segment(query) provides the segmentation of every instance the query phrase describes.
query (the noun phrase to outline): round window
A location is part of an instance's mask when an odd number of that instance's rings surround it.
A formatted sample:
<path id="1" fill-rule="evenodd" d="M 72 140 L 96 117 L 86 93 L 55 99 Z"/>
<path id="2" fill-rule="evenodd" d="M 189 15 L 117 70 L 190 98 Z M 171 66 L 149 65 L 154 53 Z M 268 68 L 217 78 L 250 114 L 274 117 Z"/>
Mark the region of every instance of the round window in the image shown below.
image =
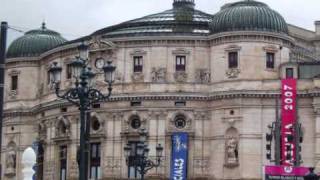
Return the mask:
<path id="1" fill-rule="evenodd" d="M 136 129 L 140 128 L 141 124 L 141 122 L 139 118 L 138 117 L 134 117 L 131 121 L 131 127 L 135 129 Z"/>
<path id="2" fill-rule="evenodd" d="M 182 129 L 183 128 L 186 126 L 186 121 L 184 116 L 177 116 L 174 123 L 175 123 L 176 128 Z"/>
<path id="3" fill-rule="evenodd" d="M 92 128 L 95 132 L 96 131 L 100 129 L 100 123 L 98 119 L 94 117 L 95 118 L 92 118 L 91 122 L 92 120 Z"/>

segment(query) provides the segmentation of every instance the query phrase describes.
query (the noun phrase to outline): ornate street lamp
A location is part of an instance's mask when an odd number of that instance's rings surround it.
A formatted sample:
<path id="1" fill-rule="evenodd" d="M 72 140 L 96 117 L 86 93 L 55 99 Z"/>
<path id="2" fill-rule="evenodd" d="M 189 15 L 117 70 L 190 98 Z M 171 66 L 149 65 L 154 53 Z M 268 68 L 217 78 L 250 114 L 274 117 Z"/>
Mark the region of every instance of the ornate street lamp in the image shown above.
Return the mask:
<path id="1" fill-rule="evenodd" d="M 99 102 L 107 100 L 110 97 L 112 89 L 112 84 L 114 81 L 114 76 L 113 74 L 116 68 L 109 62 L 103 67 L 105 79 L 105 81 L 108 85 L 108 94 L 104 95 L 103 93 L 96 89 L 92 87 L 93 81 L 95 74 L 89 66 L 88 68 L 88 46 L 82 43 L 78 48 L 79 52 L 79 56 L 74 60 L 70 64 L 71 68 L 71 72 L 75 80 L 75 86 L 64 93 L 60 95 L 60 87 L 62 67 L 59 67 L 57 62 L 54 62 L 49 70 L 51 82 L 54 84 L 57 97 L 64 99 L 79 107 L 80 113 L 80 153 L 79 176 L 79 180 L 88 180 L 88 168 L 87 166 L 88 162 L 89 142 L 89 138 L 90 120 L 86 118 L 85 114 L 90 108 L 90 106 Z"/>
<path id="2" fill-rule="evenodd" d="M 130 165 L 134 166 L 138 168 L 137 170 L 141 175 L 141 180 L 144 180 L 144 175 L 151 169 L 155 167 L 159 167 L 161 163 L 163 148 L 160 143 L 157 145 L 156 150 L 156 162 L 153 161 L 148 158 L 149 154 L 149 149 L 147 144 L 146 143 L 147 134 L 145 130 L 143 129 L 142 129 L 139 134 L 140 134 L 140 139 L 136 147 L 136 149 L 133 149 L 131 145 L 128 143 L 124 148 L 124 152 L 126 160 L 126 164 L 129 166 Z"/>

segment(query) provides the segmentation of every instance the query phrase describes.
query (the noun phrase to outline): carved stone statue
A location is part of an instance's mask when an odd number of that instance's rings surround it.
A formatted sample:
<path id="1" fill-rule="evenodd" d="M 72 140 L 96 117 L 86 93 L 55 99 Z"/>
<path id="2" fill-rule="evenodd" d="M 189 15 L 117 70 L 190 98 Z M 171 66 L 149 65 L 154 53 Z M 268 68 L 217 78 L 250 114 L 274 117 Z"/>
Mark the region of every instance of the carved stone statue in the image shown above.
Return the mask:
<path id="1" fill-rule="evenodd" d="M 69 120 L 66 118 L 62 116 L 58 117 L 58 120 L 56 126 L 56 137 L 61 137 L 70 136 L 71 132 L 70 134 L 70 125 L 71 127 Z"/>
<path id="2" fill-rule="evenodd" d="M 211 74 L 209 70 L 207 69 L 198 69 L 196 73 L 196 81 L 200 83 L 207 83 L 211 82 Z"/>
<path id="3" fill-rule="evenodd" d="M 235 137 L 229 137 L 226 142 L 226 163 L 229 164 L 236 164 L 238 161 L 238 143 Z"/>
<path id="4" fill-rule="evenodd" d="M 152 70 L 151 74 L 152 76 L 152 82 L 165 82 L 166 80 L 166 69 L 164 68 L 157 68 L 153 67 Z"/>
<path id="5" fill-rule="evenodd" d="M 6 154 L 6 169 L 5 174 L 8 175 L 13 175 L 15 174 L 16 164 L 16 153 L 13 147 L 10 147 L 9 151 Z"/>

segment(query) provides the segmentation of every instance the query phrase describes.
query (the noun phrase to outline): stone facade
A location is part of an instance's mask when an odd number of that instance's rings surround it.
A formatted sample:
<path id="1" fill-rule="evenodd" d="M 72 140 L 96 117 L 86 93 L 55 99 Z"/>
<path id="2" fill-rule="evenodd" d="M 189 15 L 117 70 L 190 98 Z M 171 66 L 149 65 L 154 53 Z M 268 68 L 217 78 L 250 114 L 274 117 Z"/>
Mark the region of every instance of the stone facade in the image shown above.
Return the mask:
<path id="1" fill-rule="evenodd" d="M 204 37 L 191 36 L 159 37 L 128 37 L 124 39 L 95 37 L 85 42 L 91 45 L 89 63 L 97 73 L 101 70 L 95 68 L 95 58 L 101 57 L 112 61 L 116 68 L 116 79 L 110 101 L 100 104 L 100 107 L 92 109 L 91 116 L 96 118 L 101 126 L 95 131 L 91 131 L 91 142 L 101 143 L 101 179 L 127 179 L 128 169 L 124 158 L 123 147 L 130 141 L 137 140 L 137 130 L 145 127 L 148 132 L 148 143 L 151 151 L 149 156 L 154 158 L 156 145 L 160 143 L 165 149 L 161 166 L 150 171 L 147 175 L 148 179 L 168 179 L 170 172 L 171 149 L 172 145 L 170 135 L 174 132 L 181 131 L 189 133 L 188 179 L 262 179 L 262 166 L 270 163 L 265 157 L 265 148 L 266 142 L 264 136 L 268 131 L 268 125 L 275 121 L 276 101 L 280 96 L 280 79 L 284 76 L 285 66 L 294 67 L 295 77 L 298 72 L 295 64 L 290 64 L 290 55 L 295 52 L 293 47 L 298 46 L 314 49 L 315 54 L 319 54 L 320 45 L 315 43 L 316 33 L 289 25 L 290 35 L 258 32 L 232 32 Z M 71 88 L 72 80 L 67 78 L 66 66 L 78 52 L 74 49 L 80 44 L 76 42 L 58 47 L 33 58 L 11 58 L 7 60 L 5 75 L 6 80 L 5 103 L 5 116 L 3 130 L 2 164 L 6 165 L 2 175 L 3 179 L 22 179 L 21 155 L 24 149 L 36 141 L 43 141 L 44 151 L 43 180 L 58 180 L 60 173 L 60 146 L 67 146 L 67 179 L 77 179 L 78 174 L 76 152 L 79 145 L 79 113 L 78 108 L 62 100 L 58 100 L 48 79 L 48 68 L 54 61 L 63 67 L 61 89 Z M 303 166 L 315 166 L 320 169 L 320 100 L 320 79 L 298 79 L 298 116 L 304 130 L 304 141 L 302 145 Z M 228 54 L 231 50 L 238 52 L 238 67 L 234 69 L 228 68 Z M 133 56 L 143 56 L 143 71 L 138 73 L 133 72 Z M 176 58 L 179 54 L 186 57 L 185 72 L 176 71 Z M 269 50 L 275 53 L 275 68 L 266 68 L 266 54 Z M 100 72 L 96 78 L 96 86 L 106 94 L 107 86 L 103 81 L 103 76 Z M 182 128 L 176 128 L 175 119 L 179 114 L 185 117 L 186 125 Z M 14 93 L 11 89 L 11 74 L 18 75 L 18 88 Z M 141 126 L 136 129 L 131 126 L 132 116 L 140 117 Z M 132 102 L 142 102 L 137 106 L 132 106 Z M 237 156 L 232 153 L 237 149 Z M 17 162 L 13 168 L 12 161 Z"/>

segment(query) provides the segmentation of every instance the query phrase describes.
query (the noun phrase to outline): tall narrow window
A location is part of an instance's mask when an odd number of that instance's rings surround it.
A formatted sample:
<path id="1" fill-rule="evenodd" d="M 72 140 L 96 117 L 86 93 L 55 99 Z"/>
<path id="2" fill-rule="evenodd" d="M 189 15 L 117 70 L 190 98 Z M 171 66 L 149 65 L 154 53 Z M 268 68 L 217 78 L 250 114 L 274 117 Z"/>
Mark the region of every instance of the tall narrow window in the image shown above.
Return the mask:
<path id="1" fill-rule="evenodd" d="M 15 91 L 16 90 L 18 89 L 18 76 L 16 75 L 12 76 L 11 77 L 11 90 Z"/>
<path id="2" fill-rule="evenodd" d="M 238 52 L 229 52 L 228 55 L 228 67 L 231 68 L 237 68 L 238 66 Z"/>
<path id="3" fill-rule="evenodd" d="M 176 56 L 176 71 L 185 71 L 186 69 L 186 56 Z"/>
<path id="4" fill-rule="evenodd" d="M 71 64 L 67 64 L 66 73 L 66 75 L 67 79 L 71 79 L 72 77 L 72 68 Z"/>
<path id="5" fill-rule="evenodd" d="M 134 62 L 134 66 L 133 68 L 134 72 L 142 72 L 143 70 L 143 57 L 141 56 L 134 56 L 133 58 Z"/>
<path id="6" fill-rule="evenodd" d="M 275 54 L 270 52 L 267 52 L 266 55 L 266 67 L 270 69 L 273 69 L 274 68 L 275 60 Z"/>
<path id="7" fill-rule="evenodd" d="M 101 165 L 100 161 L 101 157 L 101 144 L 99 143 L 93 143 L 91 144 L 90 153 L 90 178 L 95 179 L 100 179 L 101 177 Z"/>
<path id="8" fill-rule="evenodd" d="M 294 77 L 294 72 L 293 68 L 286 68 L 286 78 L 289 78 L 287 79 L 292 78 Z"/>
<path id="9" fill-rule="evenodd" d="M 36 179 L 39 180 L 43 180 L 43 171 L 44 155 L 44 151 L 43 144 L 44 143 L 40 142 L 38 148 L 37 160 L 36 169 Z"/>
<path id="10" fill-rule="evenodd" d="M 131 153 L 129 157 L 128 168 L 128 178 L 141 178 L 141 175 L 139 171 L 138 172 L 138 168 L 136 165 L 135 167 L 134 158 L 135 157 L 137 156 L 137 148 L 138 142 L 134 142 L 132 141 L 128 143 L 130 144 L 132 149 Z"/>
<path id="11" fill-rule="evenodd" d="M 66 176 L 67 178 L 67 146 L 61 146 L 60 149 L 60 156 L 59 154 L 60 160 L 60 180 L 67 180 Z"/>
<path id="12" fill-rule="evenodd" d="M 51 80 L 50 73 L 51 72 L 47 71 L 47 84 L 48 84 L 52 83 L 50 82 Z"/>

